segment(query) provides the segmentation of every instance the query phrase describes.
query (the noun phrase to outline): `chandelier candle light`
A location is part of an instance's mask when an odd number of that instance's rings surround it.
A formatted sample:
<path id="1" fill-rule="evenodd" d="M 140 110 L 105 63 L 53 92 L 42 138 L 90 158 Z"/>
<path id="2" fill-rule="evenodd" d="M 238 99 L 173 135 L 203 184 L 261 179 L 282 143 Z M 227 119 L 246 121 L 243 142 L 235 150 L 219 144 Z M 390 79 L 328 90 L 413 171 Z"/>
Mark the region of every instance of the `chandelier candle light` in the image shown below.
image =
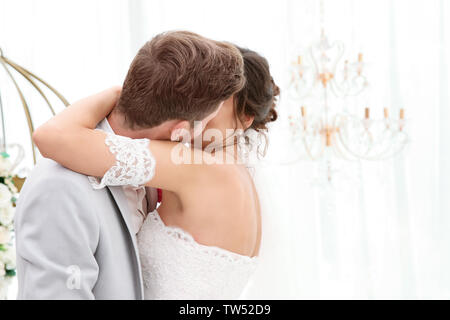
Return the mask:
<path id="1" fill-rule="evenodd" d="M 370 107 L 366 105 L 357 105 L 352 110 L 349 106 L 349 99 L 362 95 L 368 89 L 368 81 L 365 74 L 366 65 L 363 54 L 359 53 L 355 62 L 350 64 L 348 60 L 342 61 L 345 49 L 344 44 L 338 41 L 330 43 L 326 35 L 322 24 L 320 41 L 308 48 L 305 55 L 297 55 L 290 68 L 291 77 L 289 89 L 290 95 L 295 101 L 298 108 L 296 112 L 289 117 L 290 126 L 295 141 L 299 141 L 310 160 L 325 160 L 328 168 L 328 180 L 331 181 L 331 162 L 333 157 L 346 160 L 382 160 L 390 158 L 399 153 L 408 142 L 408 136 L 405 132 L 405 111 L 402 107 L 395 118 L 391 116 L 389 108 L 385 107 L 380 118 L 373 118 Z M 323 1 L 321 1 L 321 22 L 323 19 Z"/>

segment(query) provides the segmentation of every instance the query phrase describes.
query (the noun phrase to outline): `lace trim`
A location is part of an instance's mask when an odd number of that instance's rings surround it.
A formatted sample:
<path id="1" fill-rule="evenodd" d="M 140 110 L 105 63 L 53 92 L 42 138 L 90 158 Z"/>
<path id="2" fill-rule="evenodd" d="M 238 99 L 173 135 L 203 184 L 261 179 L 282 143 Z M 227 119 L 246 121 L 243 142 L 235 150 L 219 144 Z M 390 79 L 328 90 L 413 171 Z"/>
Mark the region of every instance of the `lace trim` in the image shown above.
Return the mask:
<path id="1" fill-rule="evenodd" d="M 161 218 L 156 210 L 149 213 L 146 219 L 151 219 L 159 225 L 166 235 L 176 240 L 183 240 L 180 242 L 188 248 L 198 250 L 204 254 L 216 256 L 218 258 L 222 258 L 227 260 L 232 263 L 254 264 L 258 261 L 258 257 L 251 257 L 232 252 L 215 246 L 209 246 L 203 245 L 197 242 L 193 237 L 193 236 L 184 230 L 178 227 L 170 226 L 165 225 Z"/>
<path id="2" fill-rule="evenodd" d="M 149 147 L 150 140 L 146 139 L 134 139 L 109 133 L 105 139 L 105 144 L 109 147 L 109 151 L 116 157 L 116 164 L 107 171 L 101 180 L 94 177 L 88 177 L 94 189 L 100 189 L 106 186 L 120 186 L 129 185 L 135 187 L 139 187 L 144 185 L 153 178 L 155 171 L 155 167 L 156 163 L 155 159 L 151 153 Z"/>

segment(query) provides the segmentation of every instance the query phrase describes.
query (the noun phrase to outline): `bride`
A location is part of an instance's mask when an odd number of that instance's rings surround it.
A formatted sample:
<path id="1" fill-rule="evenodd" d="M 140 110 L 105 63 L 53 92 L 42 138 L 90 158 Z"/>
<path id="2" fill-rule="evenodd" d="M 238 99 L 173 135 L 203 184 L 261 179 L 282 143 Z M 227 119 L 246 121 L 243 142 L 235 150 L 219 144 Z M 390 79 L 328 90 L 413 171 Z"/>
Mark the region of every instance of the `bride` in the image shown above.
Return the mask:
<path id="1" fill-rule="evenodd" d="M 242 149 L 249 150 L 252 146 L 242 148 L 242 144 L 254 143 L 252 139 L 235 139 L 248 136 L 238 132 L 264 132 L 268 122 L 275 121 L 277 117 L 275 106 L 279 90 L 272 79 L 266 59 L 251 50 L 239 48 L 244 60 L 244 70 L 247 82 L 242 90 L 223 103 L 217 114 L 206 126 L 201 145 L 144 139 L 133 139 L 94 129 L 113 110 L 110 103 L 97 104 L 87 98 L 72 105 L 36 130 L 33 138 L 42 155 L 55 161 L 72 170 L 89 176 L 102 177 L 96 188 L 108 185 L 144 185 L 162 189 L 162 201 L 157 210 L 149 213 L 138 235 L 138 242 L 142 266 L 146 299 L 238 299 L 256 267 L 261 241 L 261 210 L 257 192 L 247 166 L 242 161 Z M 211 131 L 215 139 L 214 143 L 207 144 L 211 139 Z M 183 161 L 179 161 L 179 154 L 183 154 Z M 224 137 L 221 141 L 217 141 L 220 136 Z"/>

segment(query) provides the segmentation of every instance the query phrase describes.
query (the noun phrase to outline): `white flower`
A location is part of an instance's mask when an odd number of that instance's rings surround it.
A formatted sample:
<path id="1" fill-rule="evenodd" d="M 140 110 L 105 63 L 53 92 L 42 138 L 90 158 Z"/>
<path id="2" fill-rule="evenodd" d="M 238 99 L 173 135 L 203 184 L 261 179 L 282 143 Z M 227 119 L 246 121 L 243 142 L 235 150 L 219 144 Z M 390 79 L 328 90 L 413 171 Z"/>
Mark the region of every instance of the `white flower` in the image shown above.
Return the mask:
<path id="1" fill-rule="evenodd" d="M 5 276 L 6 274 L 5 265 L 1 260 L 0 262 L 0 278 Z"/>
<path id="2" fill-rule="evenodd" d="M 11 203 L 8 204 L 4 206 L 0 206 L 0 224 L 2 224 L 4 226 L 8 226 L 12 223 L 13 219 L 14 209 Z"/>
<path id="3" fill-rule="evenodd" d="M 0 207 L 2 207 L 6 205 L 11 203 L 12 194 L 9 188 L 5 185 L 1 183 L 0 184 Z"/>
<path id="4" fill-rule="evenodd" d="M 10 173 L 12 166 L 12 164 L 9 158 L 5 158 L 1 156 L 0 157 L 0 176 L 8 176 Z"/>
<path id="5" fill-rule="evenodd" d="M 8 287 L 12 284 L 11 277 L 0 277 L 0 300 L 4 300 L 7 299 L 8 293 Z"/>
<path id="6" fill-rule="evenodd" d="M 0 256 L 0 260 L 8 270 L 12 270 L 16 268 L 16 259 L 15 248 L 11 246 L 10 247 L 9 246 L 5 252 L 4 250 Z"/>
<path id="7" fill-rule="evenodd" d="M 3 226 L 0 226 L 0 244 L 6 244 L 10 242 L 11 240 L 11 233 L 9 229 Z"/>

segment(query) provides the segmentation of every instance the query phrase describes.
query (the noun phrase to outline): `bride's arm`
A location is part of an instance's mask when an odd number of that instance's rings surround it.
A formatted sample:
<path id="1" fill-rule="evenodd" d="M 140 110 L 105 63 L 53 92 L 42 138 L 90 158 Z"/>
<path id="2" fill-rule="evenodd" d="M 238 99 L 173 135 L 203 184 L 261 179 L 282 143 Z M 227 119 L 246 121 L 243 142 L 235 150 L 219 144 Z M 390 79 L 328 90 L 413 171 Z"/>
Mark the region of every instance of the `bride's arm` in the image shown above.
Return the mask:
<path id="1" fill-rule="evenodd" d="M 114 107 L 120 94 L 120 89 L 115 87 L 79 101 L 70 106 L 37 129 L 33 136 L 33 140 L 44 157 L 49 158 L 74 171 L 91 176 L 103 177 L 107 171 L 118 163 L 115 155 L 111 153 L 110 149 L 105 143 L 107 133 L 94 129 L 98 123 L 108 115 Z M 180 191 L 184 184 L 190 180 L 201 181 L 207 172 L 206 165 L 177 164 L 171 159 L 172 149 L 176 146 L 180 148 L 186 148 L 184 151 L 193 159 L 201 159 L 203 152 L 199 150 L 194 150 L 173 142 L 152 140 L 146 147 L 150 149 L 154 166 L 154 175 L 150 181 L 142 181 L 147 185 L 173 191 Z"/>

